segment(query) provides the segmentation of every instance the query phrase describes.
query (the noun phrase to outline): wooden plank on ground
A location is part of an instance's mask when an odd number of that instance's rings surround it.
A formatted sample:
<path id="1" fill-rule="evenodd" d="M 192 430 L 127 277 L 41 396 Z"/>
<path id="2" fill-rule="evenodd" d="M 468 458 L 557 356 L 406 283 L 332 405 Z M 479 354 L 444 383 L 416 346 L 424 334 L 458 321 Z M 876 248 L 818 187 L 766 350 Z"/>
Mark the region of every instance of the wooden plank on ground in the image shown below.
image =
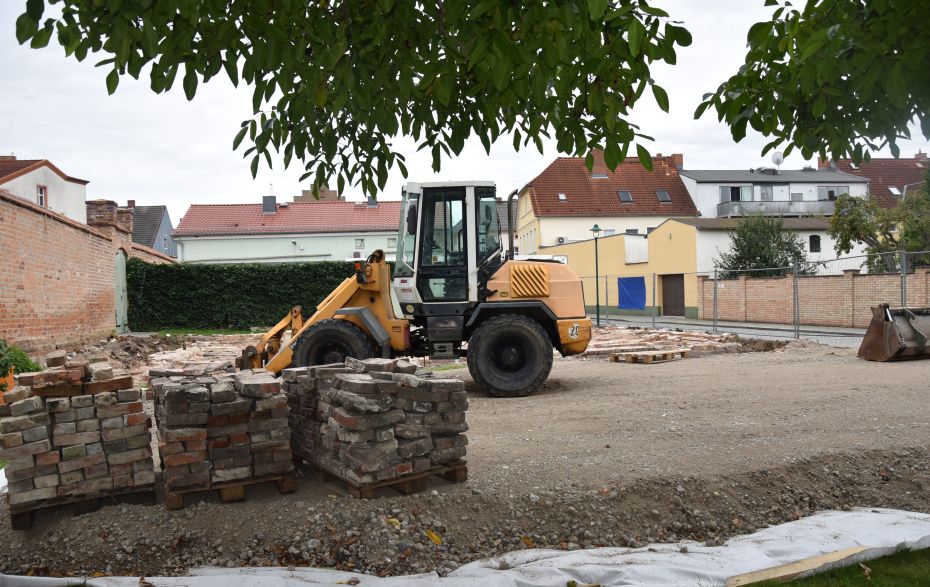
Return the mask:
<path id="1" fill-rule="evenodd" d="M 870 547 L 857 546 L 804 559 L 794 562 L 731 577 L 726 580 L 725 587 L 740 587 L 768 581 L 786 582 L 804 573 L 816 570 L 827 565 L 831 568 L 847 565 L 840 564 L 843 560 L 870 550 Z"/>

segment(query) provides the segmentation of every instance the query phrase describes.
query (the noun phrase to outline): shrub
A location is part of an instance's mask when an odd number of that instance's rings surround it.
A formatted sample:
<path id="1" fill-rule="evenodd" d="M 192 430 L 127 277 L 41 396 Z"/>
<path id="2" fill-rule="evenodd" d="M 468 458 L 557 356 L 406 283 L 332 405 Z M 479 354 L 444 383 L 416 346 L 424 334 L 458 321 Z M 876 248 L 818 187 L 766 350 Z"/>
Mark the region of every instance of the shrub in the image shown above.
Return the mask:
<path id="1" fill-rule="evenodd" d="M 127 280 L 129 304 L 128 317 L 130 329 L 137 331 L 151 331 L 175 327 L 211 329 L 222 328 L 245 328 L 274 325 L 295 305 L 302 306 L 305 317 L 311 315 L 319 303 L 346 278 L 354 274 L 351 262 L 329 262 L 262 264 L 149 264 L 137 259 L 130 259 L 127 264 Z"/>
<path id="2" fill-rule="evenodd" d="M 4 339 L 0 339 L 0 377 L 6 376 L 12 367 L 15 374 L 28 372 L 39 371 L 43 368 L 32 361 L 24 351 L 15 345 L 8 345 Z M 6 391 L 5 384 L 0 383 L 0 392 Z"/>

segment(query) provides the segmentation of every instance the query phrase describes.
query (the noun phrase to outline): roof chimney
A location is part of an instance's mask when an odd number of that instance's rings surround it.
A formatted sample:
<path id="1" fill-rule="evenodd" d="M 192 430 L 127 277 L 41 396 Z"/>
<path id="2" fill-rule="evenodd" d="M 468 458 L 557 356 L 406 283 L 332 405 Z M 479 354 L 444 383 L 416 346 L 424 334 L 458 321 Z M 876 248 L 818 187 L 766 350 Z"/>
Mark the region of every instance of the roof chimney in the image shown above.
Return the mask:
<path id="1" fill-rule="evenodd" d="M 262 205 L 262 214 L 275 214 L 277 208 L 276 201 L 276 197 L 272 195 L 268 196 L 263 196 Z"/>
<path id="2" fill-rule="evenodd" d="M 374 208 L 378 206 L 378 202 L 374 196 L 368 196 L 367 204 L 369 208 Z"/>
<path id="3" fill-rule="evenodd" d="M 130 208 L 135 208 L 136 205 L 135 200 L 127 200 L 127 207 Z"/>
<path id="4" fill-rule="evenodd" d="M 924 161 L 928 159 L 928 155 L 921 150 L 919 150 L 915 155 L 915 159 L 918 160 Z"/>
<path id="5" fill-rule="evenodd" d="M 683 154 L 679 153 L 673 153 L 670 157 L 676 168 L 679 171 L 683 169 Z"/>

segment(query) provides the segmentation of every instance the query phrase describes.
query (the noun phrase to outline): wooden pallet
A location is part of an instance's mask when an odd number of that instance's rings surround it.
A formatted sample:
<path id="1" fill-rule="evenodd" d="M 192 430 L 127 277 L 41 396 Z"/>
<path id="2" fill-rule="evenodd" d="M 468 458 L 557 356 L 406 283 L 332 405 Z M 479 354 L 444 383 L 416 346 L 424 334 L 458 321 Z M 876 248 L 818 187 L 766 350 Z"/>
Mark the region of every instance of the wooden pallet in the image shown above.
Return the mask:
<path id="1" fill-rule="evenodd" d="M 90 495 L 64 496 L 35 502 L 20 504 L 9 504 L 9 495 L 7 495 L 7 502 L 9 509 L 12 530 L 27 530 L 32 527 L 34 516 L 36 512 L 70 505 L 73 516 L 76 516 L 95 511 L 108 503 L 126 503 L 138 498 L 155 503 L 155 491 L 154 484 L 136 487 L 129 487 Z"/>
<path id="2" fill-rule="evenodd" d="M 419 493 L 425 490 L 428 479 L 435 477 L 441 477 L 452 483 L 461 483 L 467 481 L 467 464 L 464 460 L 452 464 L 434 467 L 426 471 L 415 473 L 392 479 L 367 483 L 357 483 L 342 476 L 320 465 L 314 467 L 321 472 L 325 478 L 344 484 L 349 495 L 361 499 L 371 499 L 375 497 L 376 490 L 383 488 L 393 489 L 405 495 Z"/>
<path id="3" fill-rule="evenodd" d="M 184 497 L 189 494 L 213 491 L 217 491 L 221 502 L 226 503 L 241 501 L 245 500 L 245 486 L 273 482 L 281 494 L 293 493 L 296 489 L 296 476 L 293 472 L 283 475 L 276 475 L 217 483 L 212 483 L 208 486 L 198 486 L 187 488 L 170 489 L 164 488 L 164 502 L 167 510 L 179 510 L 184 508 Z"/>
<path id="4" fill-rule="evenodd" d="M 620 353 L 610 355 L 610 362 L 617 362 L 640 363 L 647 364 L 670 361 L 680 357 L 683 359 L 688 357 L 691 349 L 686 348 L 677 349 Z"/>

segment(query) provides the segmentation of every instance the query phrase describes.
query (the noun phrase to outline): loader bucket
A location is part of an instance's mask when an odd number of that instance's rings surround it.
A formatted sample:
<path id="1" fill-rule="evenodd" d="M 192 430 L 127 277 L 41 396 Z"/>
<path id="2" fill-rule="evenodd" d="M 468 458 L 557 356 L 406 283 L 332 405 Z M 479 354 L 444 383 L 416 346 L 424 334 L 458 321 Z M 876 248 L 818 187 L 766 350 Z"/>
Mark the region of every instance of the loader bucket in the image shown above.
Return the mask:
<path id="1" fill-rule="evenodd" d="M 930 308 L 890 308 L 887 303 L 872 308 L 873 317 L 858 351 L 858 356 L 863 359 L 882 362 L 900 360 L 930 358 Z"/>

